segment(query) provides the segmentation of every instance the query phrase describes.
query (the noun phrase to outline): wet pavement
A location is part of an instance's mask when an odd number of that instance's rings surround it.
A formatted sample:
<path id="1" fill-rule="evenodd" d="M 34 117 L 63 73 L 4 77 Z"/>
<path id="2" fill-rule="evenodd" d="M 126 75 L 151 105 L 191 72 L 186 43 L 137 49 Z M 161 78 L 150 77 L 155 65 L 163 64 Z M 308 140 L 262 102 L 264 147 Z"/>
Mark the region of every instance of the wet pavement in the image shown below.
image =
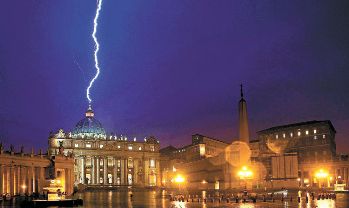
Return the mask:
<path id="1" fill-rule="evenodd" d="M 321 208 L 344 208 L 349 207 L 349 194 L 341 193 L 337 194 L 336 199 L 322 199 L 318 200 L 309 198 L 308 202 L 307 204 L 304 196 L 299 204 L 296 197 L 291 201 L 290 198 L 285 198 L 283 202 L 280 198 L 275 197 L 274 202 L 270 199 L 265 202 L 259 198 L 255 204 L 251 201 L 243 203 L 240 199 L 238 203 L 232 198 L 228 202 L 226 199 L 220 200 L 216 197 L 212 203 L 213 197 L 207 197 L 206 203 L 201 199 L 199 203 L 196 199 L 187 201 L 187 196 L 184 200 L 185 202 L 174 201 L 170 200 L 169 193 L 164 191 L 141 190 L 129 192 L 127 191 L 118 191 L 96 190 L 94 191 L 87 191 L 83 193 L 79 193 L 74 196 L 74 198 L 80 198 L 84 200 L 84 205 L 79 207 L 91 208 L 100 207 L 113 208 L 117 207 L 126 208 L 141 208 L 145 207 L 174 208 L 208 208 L 212 207 L 219 208 L 227 207 L 246 208 L 267 208 L 282 207 L 286 208 L 293 207 L 299 208 L 303 207 L 310 208 L 316 207 Z M 18 199 L 17 202 L 10 203 L 9 201 L 0 203 L 0 207 L 19 207 Z"/>

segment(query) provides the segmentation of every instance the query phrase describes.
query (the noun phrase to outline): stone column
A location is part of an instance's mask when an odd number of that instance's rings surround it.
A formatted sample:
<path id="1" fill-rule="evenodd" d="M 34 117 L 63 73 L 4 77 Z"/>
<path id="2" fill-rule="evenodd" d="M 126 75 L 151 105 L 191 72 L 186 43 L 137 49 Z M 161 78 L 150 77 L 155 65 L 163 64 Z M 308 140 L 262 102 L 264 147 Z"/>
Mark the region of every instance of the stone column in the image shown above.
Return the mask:
<path id="1" fill-rule="evenodd" d="M 8 193 L 8 167 L 4 166 L 3 167 L 3 178 L 4 176 L 3 185 L 3 193 Z"/>
<path id="2" fill-rule="evenodd" d="M 120 177 L 120 183 L 121 185 L 125 185 L 125 165 L 124 160 L 125 162 L 124 158 L 120 158 L 120 167 L 121 165 L 120 170 L 120 174 L 121 172 Z"/>
<path id="3" fill-rule="evenodd" d="M 10 188 L 9 193 L 10 191 L 11 196 L 14 195 L 14 173 L 13 166 L 10 166 L 9 169 L 9 176 L 10 174 L 9 178 Z"/>
<path id="4" fill-rule="evenodd" d="M 139 182 L 138 178 L 139 164 L 139 160 L 138 158 L 134 158 L 133 161 L 133 171 L 134 169 L 133 174 L 133 183 L 134 185 L 138 185 L 138 180 Z"/>
<path id="5" fill-rule="evenodd" d="M 0 194 L 1 196 L 4 192 L 3 183 L 4 176 L 3 165 L 0 165 Z"/>
<path id="6" fill-rule="evenodd" d="M 83 184 L 87 183 L 85 181 L 86 176 L 85 171 L 85 162 L 86 164 L 85 159 L 85 158 L 83 155 L 81 158 L 81 168 L 80 166 L 81 170 L 81 177 L 80 175 L 81 179 L 81 183 Z"/>
<path id="7" fill-rule="evenodd" d="M 100 184 L 100 159 L 98 156 L 96 159 L 97 163 L 96 167 L 97 169 L 96 175 L 97 181 L 96 179 L 96 184 Z"/>
<path id="8" fill-rule="evenodd" d="M 38 169 L 39 173 L 38 178 L 38 190 L 37 190 L 40 195 L 42 193 L 45 180 L 45 171 L 43 167 L 39 167 Z"/>
<path id="9" fill-rule="evenodd" d="M 150 172 L 149 167 L 149 158 L 144 158 L 144 162 L 143 160 L 144 164 L 144 184 L 145 186 L 149 186 L 149 176 Z"/>
<path id="10" fill-rule="evenodd" d="M 95 184 L 95 169 L 96 165 L 95 162 L 95 158 L 93 155 L 91 158 L 91 174 L 90 181 L 91 179 L 90 183 L 92 184 Z"/>
<path id="11" fill-rule="evenodd" d="M 117 185 L 117 161 L 115 157 L 113 157 L 113 184 L 116 185 Z"/>
<path id="12" fill-rule="evenodd" d="M 103 176 L 103 181 L 105 185 L 108 184 L 108 157 L 104 157 L 103 162 L 104 168 L 103 166 L 103 171 L 104 175 Z"/>
<path id="13" fill-rule="evenodd" d="M 16 196 L 17 195 L 19 194 L 20 187 L 19 183 L 20 185 L 19 181 L 20 177 L 19 170 L 20 167 L 19 166 L 15 166 L 14 169 L 14 177 L 15 181 L 14 184 L 15 188 L 14 192 Z"/>
<path id="14" fill-rule="evenodd" d="M 27 167 L 27 192 L 30 194 L 32 194 L 33 191 L 32 186 L 33 185 L 32 180 L 32 167 Z"/>
<path id="15" fill-rule="evenodd" d="M 22 181 L 23 182 L 22 167 L 23 166 L 18 166 L 17 172 L 18 176 L 18 192 L 19 194 L 24 193 L 23 190 L 23 185 Z"/>
<path id="16" fill-rule="evenodd" d="M 21 190 L 20 193 L 25 194 L 27 189 L 27 185 L 26 180 L 27 175 L 26 168 L 23 166 L 21 166 L 20 169 L 21 180 L 20 181 Z"/>
<path id="17" fill-rule="evenodd" d="M 32 181 L 33 185 L 32 183 L 33 188 L 33 192 L 37 192 L 36 187 L 36 180 L 35 180 L 37 176 L 36 175 L 35 167 L 33 167 L 31 168 L 32 174 Z"/>

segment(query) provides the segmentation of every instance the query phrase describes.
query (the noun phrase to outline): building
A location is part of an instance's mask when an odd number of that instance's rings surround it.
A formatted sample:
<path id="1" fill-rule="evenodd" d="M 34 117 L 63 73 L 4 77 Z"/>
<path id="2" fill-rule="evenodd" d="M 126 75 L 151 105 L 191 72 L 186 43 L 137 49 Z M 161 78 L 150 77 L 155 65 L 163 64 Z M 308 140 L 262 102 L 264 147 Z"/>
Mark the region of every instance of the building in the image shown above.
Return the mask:
<path id="1" fill-rule="evenodd" d="M 297 189 L 301 187 L 317 187 L 344 188 L 349 186 L 349 166 L 348 155 L 339 155 L 336 151 L 335 135 L 336 131 L 330 120 L 318 121 L 309 121 L 278 126 L 273 127 L 257 132 L 257 139 L 251 140 L 249 136 L 247 113 L 247 103 L 243 96 L 242 85 L 241 88 L 241 98 L 238 105 L 239 125 L 239 138 L 229 143 L 198 134 L 192 135 L 192 144 L 178 148 L 170 146 L 160 150 L 161 157 L 162 185 L 168 187 L 176 187 L 175 179 L 178 174 L 186 177 L 186 188 L 191 189 L 240 189 L 244 187 L 258 189 L 279 189 L 284 187 Z M 244 169 L 254 173 L 248 179 L 240 172 Z M 318 177 L 327 175 L 325 179 Z"/>
<path id="2" fill-rule="evenodd" d="M 45 187 L 48 187 L 51 181 L 55 180 L 59 181 L 60 188 L 62 192 L 65 192 L 69 195 L 73 193 L 73 182 L 74 161 L 72 157 L 60 155 L 52 156 L 46 154 L 42 154 L 41 151 L 35 155 L 33 149 L 30 154 L 25 154 L 22 147 L 20 152 L 15 152 L 14 148 L 11 144 L 10 150 L 4 151 L 2 144 L 0 142 L 0 195 L 5 194 L 10 194 L 11 196 L 38 193 L 43 193 Z"/>
<path id="3" fill-rule="evenodd" d="M 326 187 L 332 187 L 336 184 L 341 184 L 348 185 L 348 170 L 349 166 L 348 157 L 344 157 L 337 154 L 336 149 L 335 137 L 336 131 L 330 120 L 318 121 L 313 121 L 309 121 L 278 126 L 270 128 L 257 132 L 259 138 L 254 142 L 258 144 L 258 149 L 259 153 L 252 159 L 256 161 L 262 162 L 268 171 L 266 178 L 275 187 L 284 186 L 286 181 L 294 187 L 315 187 L 322 186 L 325 184 L 320 184 L 317 174 L 320 170 L 326 171 L 327 177 Z M 287 156 L 287 160 L 282 161 L 274 159 L 281 156 L 282 157 Z"/>
<path id="4" fill-rule="evenodd" d="M 332 124 L 328 119 L 324 121 L 310 121 L 279 126 L 270 128 L 257 132 L 260 146 L 261 154 L 276 153 L 286 152 L 285 153 L 295 152 L 298 154 L 300 162 L 307 161 L 311 162 L 324 161 L 332 161 L 336 157 L 335 130 Z"/>
<path id="5" fill-rule="evenodd" d="M 86 112 L 85 117 L 77 123 L 73 131 L 65 133 L 62 129 L 55 133 L 51 133 L 49 137 L 49 150 L 50 154 L 54 155 L 58 154 L 60 147 L 65 155 L 73 154 L 74 160 L 74 180 L 75 184 L 83 184 L 94 187 L 99 186 L 120 186 L 124 185 L 131 186 L 159 186 L 161 182 L 160 173 L 160 155 L 159 150 L 160 145 L 158 140 L 153 137 L 145 138 L 138 142 L 136 138 L 128 138 L 125 136 L 108 135 L 99 121 L 95 117 L 91 105 Z"/>

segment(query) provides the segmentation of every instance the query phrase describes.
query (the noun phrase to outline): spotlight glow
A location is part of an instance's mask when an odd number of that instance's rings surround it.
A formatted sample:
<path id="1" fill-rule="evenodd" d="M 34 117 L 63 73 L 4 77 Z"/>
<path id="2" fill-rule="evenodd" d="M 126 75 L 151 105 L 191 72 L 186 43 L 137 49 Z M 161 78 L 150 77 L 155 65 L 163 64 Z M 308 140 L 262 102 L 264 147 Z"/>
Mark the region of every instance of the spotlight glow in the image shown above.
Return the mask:
<path id="1" fill-rule="evenodd" d="M 102 2 L 102 0 L 97 0 L 97 7 L 95 17 L 93 23 L 94 21 L 94 26 L 92 36 L 93 39 L 95 44 L 94 54 L 94 58 L 95 62 L 96 73 L 92 80 L 90 82 L 88 87 L 86 91 L 86 96 L 90 104 L 92 101 L 92 99 L 90 97 L 90 89 L 92 86 L 95 80 L 98 78 L 100 71 L 98 57 L 99 45 L 100 47 L 98 40 L 96 36 L 98 24 L 98 20 L 101 8 Z"/>

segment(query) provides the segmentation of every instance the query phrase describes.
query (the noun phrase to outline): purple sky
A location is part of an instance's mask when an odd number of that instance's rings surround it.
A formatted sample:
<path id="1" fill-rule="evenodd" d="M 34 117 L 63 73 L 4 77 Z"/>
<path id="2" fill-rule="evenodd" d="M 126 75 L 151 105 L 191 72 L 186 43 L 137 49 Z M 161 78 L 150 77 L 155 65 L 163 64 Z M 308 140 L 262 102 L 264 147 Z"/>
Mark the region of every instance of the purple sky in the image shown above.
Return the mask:
<path id="1" fill-rule="evenodd" d="M 156 0 L 119 1 L 104 0 L 97 36 L 101 43 L 100 58 L 101 74 L 91 91 L 95 113 L 108 132 L 136 136 L 155 135 L 163 146 L 186 144 L 190 143 L 192 134 L 199 133 L 228 141 L 237 137 L 237 103 L 239 99 L 239 84 L 244 82 L 252 138 L 256 137 L 256 131 L 278 125 L 309 120 L 331 119 L 337 130 L 337 149 L 348 153 L 349 114 L 349 1 L 315 1 L 293 0 L 288 1 L 232 0 Z M 13 0 L 1 2 L 0 10 L 0 138 L 7 145 L 15 143 L 17 150 L 22 143 L 29 150 L 32 146 L 46 148 L 48 133 L 62 128 L 71 130 L 84 115 L 87 105 L 85 90 L 89 80 L 94 74 L 92 25 L 96 4 L 95 0 L 61 0 L 57 1 L 37 0 Z"/>

